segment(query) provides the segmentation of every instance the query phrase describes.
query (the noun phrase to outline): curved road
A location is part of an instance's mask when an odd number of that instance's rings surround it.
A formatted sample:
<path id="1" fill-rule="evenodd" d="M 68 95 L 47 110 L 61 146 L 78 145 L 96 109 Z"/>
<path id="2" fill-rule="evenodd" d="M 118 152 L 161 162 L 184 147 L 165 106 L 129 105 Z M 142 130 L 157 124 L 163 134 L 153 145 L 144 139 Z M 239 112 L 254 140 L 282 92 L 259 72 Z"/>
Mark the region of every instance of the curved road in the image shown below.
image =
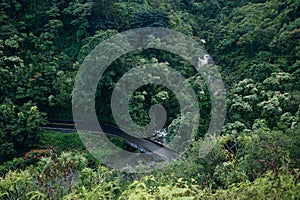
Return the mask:
<path id="1" fill-rule="evenodd" d="M 139 150 L 145 153 L 148 153 L 156 155 L 166 160 L 172 160 L 177 158 L 178 157 L 178 153 L 174 150 L 169 148 L 149 139 L 143 138 L 139 138 L 132 135 L 128 134 L 122 130 L 115 126 L 106 123 L 100 122 L 100 125 L 104 133 L 107 134 L 111 135 L 124 139 L 128 144 L 134 148 Z M 64 133 L 68 133 L 77 132 L 74 122 L 70 120 L 49 120 L 49 121 L 48 125 L 41 127 L 46 130 Z M 93 131 L 93 129 L 91 125 L 91 123 L 87 123 L 83 126 L 86 127 L 86 130 Z M 94 131 L 98 130 L 95 127 Z"/>

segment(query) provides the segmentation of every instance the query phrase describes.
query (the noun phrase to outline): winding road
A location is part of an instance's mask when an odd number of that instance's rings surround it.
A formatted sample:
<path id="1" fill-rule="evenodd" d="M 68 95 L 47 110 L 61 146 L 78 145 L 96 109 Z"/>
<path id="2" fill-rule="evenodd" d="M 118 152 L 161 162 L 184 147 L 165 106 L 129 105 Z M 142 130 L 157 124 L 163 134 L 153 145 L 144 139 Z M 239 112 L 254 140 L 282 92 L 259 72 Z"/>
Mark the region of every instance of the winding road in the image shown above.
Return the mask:
<path id="1" fill-rule="evenodd" d="M 169 148 L 149 139 L 145 138 L 139 138 L 125 132 L 119 128 L 110 124 L 109 124 L 101 122 L 99 123 L 102 129 L 105 134 L 115 136 L 125 140 L 129 145 L 136 149 L 137 149 L 142 152 L 147 154 L 152 155 L 158 156 L 165 160 L 171 160 L 175 159 L 179 156 L 177 152 L 174 150 Z M 63 134 L 77 132 L 74 122 L 71 120 L 48 120 L 49 122 L 44 126 L 42 128 L 49 131 L 53 131 L 63 133 Z M 85 129 L 90 131 L 92 126 L 91 126 L 87 123 L 86 125 L 87 129 Z"/>

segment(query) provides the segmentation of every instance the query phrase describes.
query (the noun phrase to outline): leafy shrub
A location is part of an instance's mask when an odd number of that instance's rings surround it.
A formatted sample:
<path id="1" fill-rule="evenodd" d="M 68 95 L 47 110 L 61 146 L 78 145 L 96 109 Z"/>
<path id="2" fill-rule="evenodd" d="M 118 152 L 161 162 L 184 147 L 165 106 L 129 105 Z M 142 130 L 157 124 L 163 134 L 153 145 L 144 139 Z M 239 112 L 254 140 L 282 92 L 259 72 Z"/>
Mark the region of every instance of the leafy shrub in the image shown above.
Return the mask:
<path id="1" fill-rule="evenodd" d="M 11 160 L 5 162 L 1 165 L 0 166 L 0 174 L 1 176 L 6 174 L 6 173 L 10 171 L 14 171 L 18 169 L 24 169 L 26 166 L 26 162 L 24 158 L 25 157 L 21 157 L 19 158 L 15 158 Z"/>
<path id="2" fill-rule="evenodd" d="M 26 165 L 30 165 L 35 164 L 43 158 L 46 157 L 50 156 L 50 150 L 46 149 L 38 149 L 40 150 L 33 149 L 26 153 L 24 157 L 25 157 L 24 160 L 26 164 Z"/>
<path id="3" fill-rule="evenodd" d="M 26 152 L 37 145 L 39 140 L 38 133 L 40 130 L 39 125 L 43 123 L 43 118 L 42 114 L 38 111 L 37 107 L 31 104 L 32 103 L 27 103 L 20 107 L 15 105 L 10 101 L 8 100 L 0 105 L 0 164 L 2 164 L 6 161 L 10 160 L 16 157 L 21 156 Z"/>

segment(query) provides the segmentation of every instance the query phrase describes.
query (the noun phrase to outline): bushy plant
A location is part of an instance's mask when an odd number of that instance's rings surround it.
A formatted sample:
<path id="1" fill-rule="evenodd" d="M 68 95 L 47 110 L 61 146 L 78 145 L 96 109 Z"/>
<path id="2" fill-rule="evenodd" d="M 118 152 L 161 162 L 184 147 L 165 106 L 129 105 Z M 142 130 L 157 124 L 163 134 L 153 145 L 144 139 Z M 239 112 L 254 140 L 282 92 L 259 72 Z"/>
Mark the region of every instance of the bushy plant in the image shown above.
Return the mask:
<path id="1" fill-rule="evenodd" d="M 43 116 L 38 110 L 38 108 L 31 103 L 27 103 L 22 106 L 17 106 L 11 100 L 6 100 L 5 102 L 0 104 L 0 164 L 2 164 L 6 161 L 14 159 L 13 158 L 22 156 L 28 151 L 36 146 L 39 140 L 39 136 L 38 132 L 40 131 L 39 125 L 43 124 Z"/>

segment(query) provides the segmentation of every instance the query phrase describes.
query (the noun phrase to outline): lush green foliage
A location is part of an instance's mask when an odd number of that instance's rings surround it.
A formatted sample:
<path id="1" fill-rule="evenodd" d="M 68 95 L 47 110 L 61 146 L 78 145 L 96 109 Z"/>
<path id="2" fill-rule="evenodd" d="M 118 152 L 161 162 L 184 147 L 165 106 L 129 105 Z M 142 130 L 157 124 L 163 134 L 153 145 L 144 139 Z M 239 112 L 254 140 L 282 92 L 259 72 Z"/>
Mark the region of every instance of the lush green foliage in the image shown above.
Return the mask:
<path id="1" fill-rule="evenodd" d="M 45 131 L 40 134 L 40 142 L 39 144 L 40 148 L 46 148 L 50 146 L 51 146 L 58 152 L 56 153 L 60 153 L 64 151 L 81 150 L 85 149 L 78 135 L 78 133 L 62 134 L 58 132 L 51 132 Z"/>
<path id="2" fill-rule="evenodd" d="M 44 1 L 28 0 L 1 0 L 0 5 L 0 175 L 0 199 L 300 199 L 299 167 L 300 163 L 300 90 L 300 0 L 246 0 L 237 1 L 209 0 L 129 0 L 125 1 L 109 0 L 48 0 Z M 97 44 L 114 35 L 125 30 L 146 26 L 164 27 L 179 31 L 192 37 L 204 46 L 213 57 L 221 72 L 227 89 L 227 116 L 220 140 L 207 157 L 199 159 L 198 152 L 210 120 L 210 98 L 206 84 L 189 63 L 177 56 L 160 50 L 150 49 L 131 52 L 119 58 L 108 68 L 99 82 L 96 94 L 96 109 L 99 120 L 114 123 L 110 106 L 110 97 L 115 85 L 125 72 L 139 65 L 150 64 L 157 66 L 170 66 L 184 75 L 194 88 L 198 98 L 201 118 L 198 131 L 193 134 L 195 140 L 188 151 L 179 159 L 168 167 L 150 174 L 130 174 L 118 172 L 100 165 L 90 154 L 84 153 L 84 147 L 77 134 L 63 134 L 41 131 L 39 126 L 44 123 L 45 112 L 49 118 L 71 119 L 72 92 L 76 73 L 84 59 Z M 180 116 L 177 99 L 171 91 L 159 85 L 149 84 L 138 89 L 130 100 L 130 115 L 137 124 L 142 125 L 149 123 L 149 108 L 155 104 L 163 104 L 168 112 L 167 126 L 168 130 L 165 141 L 169 142 L 176 134 L 180 121 Z M 123 141 L 112 138 L 115 144 L 123 148 L 127 147 Z M 190 118 L 186 115 L 185 122 L 189 122 Z M 73 150 L 78 153 L 65 153 Z"/>
<path id="3" fill-rule="evenodd" d="M 7 100 L 0 104 L 0 151 L 0 164 L 13 158 L 21 155 L 28 151 L 36 145 L 38 140 L 38 132 L 41 130 L 36 126 L 42 123 L 42 116 L 37 107 L 32 105 L 28 103 L 23 106 L 17 108 L 11 101 Z"/>
<path id="4" fill-rule="evenodd" d="M 37 167 L 31 167 L 22 171 L 10 171 L 4 178 L 0 178 L 0 197 L 3 199 L 134 199 L 232 199 L 267 199 L 271 198 L 290 199 L 298 199 L 300 186 L 299 178 L 300 174 L 299 169 L 295 169 L 291 172 L 284 167 L 280 168 L 277 172 L 273 171 L 269 171 L 259 178 L 252 182 L 246 181 L 229 185 L 227 190 L 221 189 L 215 189 L 207 182 L 199 182 L 194 178 L 177 178 L 173 175 L 156 176 L 150 175 L 146 175 L 133 181 L 129 177 L 101 166 L 96 171 L 86 167 L 86 160 L 81 155 L 69 153 L 63 153 L 60 157 L 44 158 Z"/>

